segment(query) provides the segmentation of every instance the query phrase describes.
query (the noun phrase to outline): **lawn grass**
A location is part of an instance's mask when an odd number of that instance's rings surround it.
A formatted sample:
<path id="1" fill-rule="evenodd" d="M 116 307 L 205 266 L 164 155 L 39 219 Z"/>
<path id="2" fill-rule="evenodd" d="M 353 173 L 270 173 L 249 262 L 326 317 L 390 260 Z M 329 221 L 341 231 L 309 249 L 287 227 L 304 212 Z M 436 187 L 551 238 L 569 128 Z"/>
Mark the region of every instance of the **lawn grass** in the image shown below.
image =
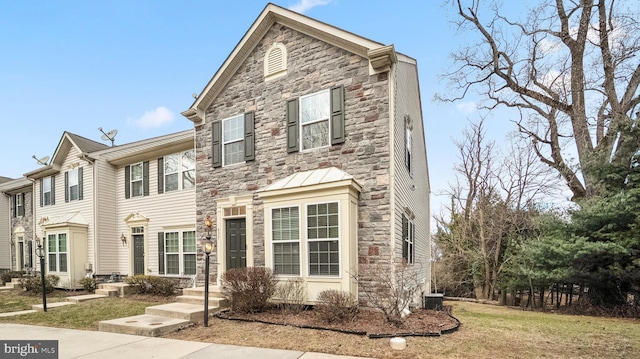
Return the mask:
<path id="1" fill-rule="evenodd" d="M 32 309 L 32 306 L 36 304 L 42 304 L 42 294 L 30 294 L 23 291 L 14 290 L 12 291 L 4 291 L 0 292 L 0 313 L 4 313 L 27 310 Z M 47 295 L 47 303 L 51 303 L 64 301 L 66 297 L 73 295 L 68 292 L 61 291 L 57 291 Z"/>
<path id="2" fill-rule="evenodd" d="M 389 339 L 371 339 L 361 336 L 325 331 L 255 323 L 238 322 L 212 318 L 207 329 L 200 324 L 167 336 L 171 338 L 214 343 L 275 348 L 386 359 L 415 358 L 640 358 L 640 320 L 564 315 L 526 311 L 496 306 L 465 302 L 445 302 L 452 307 L 452 314 L 463 323 L 458 331 L 438 337 L 407 337 L 407 349 L 398 352 L 389 348 Z M 104 298 L 53 309 L 46 313 L 41 312 L 11 317 L 0 318 L 0 323 L 15 323 L 92 330 L 98 330 L 98 321 L 142 314 L 146 306 L 159 304 L 158 298 L 141 296 L 129 298 Z M 15 294 L 7 295 L 0 293 L 0 306 L 18 308 L 19 304 L 11 304 L 18 299 L 12 299 Z M 32 299 L 39 304 L 41 299 L 35 297 L 20 299 L 26 302 Z"/>
<path id="3" fill-rule="evenodd" d="M 50 309 L 46 312 L 42 312 L 6 317 L 0 317 L 0 323 L 12 323 L 89 330 L 98 330 L 99 321 L 144 314 L 145 308 L 166 301 L 148 297 L 135 296 L 123 298 L 108 297 Z M 14 292 L 10 293 L 0 293 L 0 306 L 3 312 L 31 309 L 31 304 L 42 304 L 41 297 L 32 296 L 22 292 Z M 72 293 L 61 293 L 57 295 L 48 296 L 46 301 L 63 301 L 66 297 L 76 295 Z"/>

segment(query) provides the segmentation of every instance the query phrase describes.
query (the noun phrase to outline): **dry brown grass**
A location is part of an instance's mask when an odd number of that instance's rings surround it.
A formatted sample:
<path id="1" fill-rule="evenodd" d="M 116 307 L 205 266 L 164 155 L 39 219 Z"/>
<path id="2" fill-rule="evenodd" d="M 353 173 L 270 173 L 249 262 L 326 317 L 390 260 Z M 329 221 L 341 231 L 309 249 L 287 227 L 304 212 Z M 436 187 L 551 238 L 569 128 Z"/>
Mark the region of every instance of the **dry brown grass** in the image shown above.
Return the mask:
<path id="1" fill-rule="evenodd" d="M 457 332 L 439 337 L 407 337 L 407 349 L 400 351 L 391 350 L 388 339 L 371 339 L 361 336 L 325 331 L 273 325 L 212 319 L 207 329 L 200 325 L 172 334 L 171 338 L 226 344 L 286 349 L 378 358 L 592 358 L 640 358 L 640 322 L 636 320 L 615 319 L 565 315 L 531 312 L 474 303 L 450 302 L 453 308 L 452 314 L 464 324 Z"/>

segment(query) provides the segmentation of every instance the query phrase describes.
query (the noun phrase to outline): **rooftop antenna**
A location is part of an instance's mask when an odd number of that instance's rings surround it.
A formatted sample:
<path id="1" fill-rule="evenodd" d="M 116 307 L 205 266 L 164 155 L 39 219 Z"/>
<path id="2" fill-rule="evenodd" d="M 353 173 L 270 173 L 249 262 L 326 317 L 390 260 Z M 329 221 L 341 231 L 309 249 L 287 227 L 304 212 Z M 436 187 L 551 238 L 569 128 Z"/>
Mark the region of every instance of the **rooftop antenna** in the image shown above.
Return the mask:
<path id="1" fill-rule="evenodd" d="M 44 166 L 48 165 L 49 157 L 50 156 L 46 156 L 39 159 L 35 155 L 31 156 L 41 165 Z"/>
<path id="2" fill-rule="evenodd" d="M 99 127 L 98 130 L 103 133 L 103 136 L 101 136 L 101 139 L 104 141 L 110 140 L 111 141 L 111 145 L 113 148 L 114 144 L 115 136 L 116 136 L 118 132 L 117 129 L 112 130 L 106 133 L 103 131 L 102 127 Z"/>

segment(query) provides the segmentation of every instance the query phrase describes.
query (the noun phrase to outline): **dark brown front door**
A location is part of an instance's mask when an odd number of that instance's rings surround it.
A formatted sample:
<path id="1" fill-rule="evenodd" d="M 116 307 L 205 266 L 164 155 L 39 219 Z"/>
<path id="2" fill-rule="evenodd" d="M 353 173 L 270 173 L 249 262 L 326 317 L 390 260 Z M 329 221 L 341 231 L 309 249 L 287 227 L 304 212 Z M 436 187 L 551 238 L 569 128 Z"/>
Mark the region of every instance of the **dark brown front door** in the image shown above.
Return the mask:
<path id="1" fill-rule="evenodd" d="M 226 220 L 226 269 L 239 268 L 246 267 L 246 219 L 242 218 L 243 219 L 230 219 Z"/>

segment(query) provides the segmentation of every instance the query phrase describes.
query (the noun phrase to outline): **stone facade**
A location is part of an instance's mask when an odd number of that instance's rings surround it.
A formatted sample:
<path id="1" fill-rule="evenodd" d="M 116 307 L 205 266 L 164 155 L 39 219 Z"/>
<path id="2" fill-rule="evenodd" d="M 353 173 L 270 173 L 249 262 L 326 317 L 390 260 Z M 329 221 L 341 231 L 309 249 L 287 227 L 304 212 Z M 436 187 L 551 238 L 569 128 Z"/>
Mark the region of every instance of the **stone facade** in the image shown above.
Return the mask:
<path id="1" fill-rule="evenodd" d="M 24 247 L 27 252 L 27 242 L 32 241 L 34 237 L 33 232 L 33 205 L 34 201 L 32 189 L 31 188 L 23 190 L 25 194 L 24 212 L 24 216 L 12 216 L 10 222 L 11 239 L 13 244 L 10 249 L 11 251 L 11 269 L 17 269 L 16 249 L 18 245 L 18 235 L 22 236 L 25 247 Z M 31 254 L 33 267 L 38 267 L 38 262 L 33 251 Z M 17 234 L 15 233 L 16 229 L 20 227 L 24 229 L 24 233 Z M 24 263 L 25 270 L 29 263 Z M 11 207 L 13 204 L 13 195 L 11 201 Z M 35 270 L 39 270 L 39 268 L 32 268 Z M 33 246 L 35 250 L 35 242 Z"/>
<path id="2" fill-rule="evenodd" d="M 253 238 L 247 240 L 254 245 L 253 257 L 254 265 L 264 265 L 265 232 L 262 201 L 255 191 L 297 172 L 330 167 L 336 167 L 351 175 L 363 187 L 358 204 L 358 247 L 360 263 L 376 262 L 379 257 L 387 260 L 391 254 L 390 227 L 393 220 L 390 203 L 389 76 L 387 72 L 369 75 L 369 60 L 276 23 L 270 29 L 229 81 L 224 89 L 207 110 L 205 123 L 196 127 L 197 194 L 196 203 L 198 219 L 208 215 L 216 219 L 216 200 L 223 198 L 253 194 L 253 218 L 247 218 L 253 225 Z M 291 99 L 340 85 L 344 86 L 345 110 L 345 142 L 338 145 L 287 154 L 286 102 Z M 213 169 L 212 164 L 212 122 L 247 112 L 255 111 L 255 160 Z M 287 51 L 287 75 L 268 81 L 264 79 L 263 60 L 266 50 L 275 42 L 283 43 Z M 197 231 L 202 233 L 204 229 L 200 220 Z"/>

